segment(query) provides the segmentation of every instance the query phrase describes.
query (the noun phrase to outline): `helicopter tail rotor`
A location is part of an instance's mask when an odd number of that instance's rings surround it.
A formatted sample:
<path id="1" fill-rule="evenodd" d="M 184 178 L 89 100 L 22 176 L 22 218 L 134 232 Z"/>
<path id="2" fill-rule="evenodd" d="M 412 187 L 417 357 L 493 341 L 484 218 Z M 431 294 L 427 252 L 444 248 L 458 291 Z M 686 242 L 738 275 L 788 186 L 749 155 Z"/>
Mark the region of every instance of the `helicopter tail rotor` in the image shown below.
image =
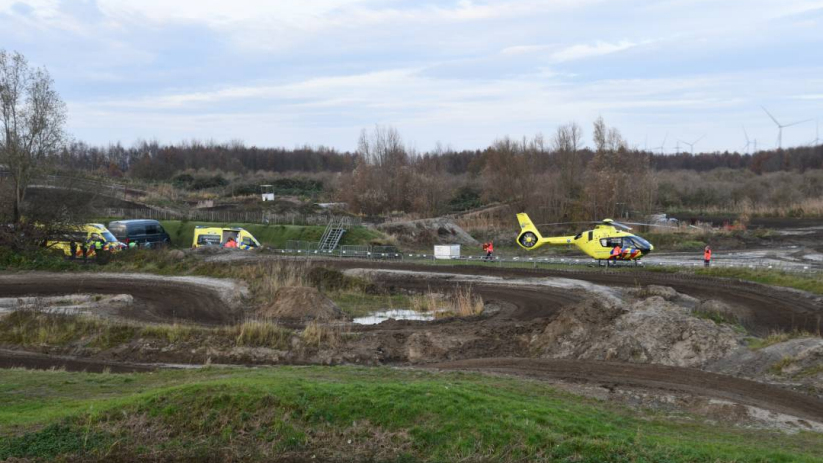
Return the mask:
<path id="1" fill-rule="evenodd" d="M 543 239 L 536 227 L 526 213 L 517 214 L 518 221 L 521 227 L 521 231 L 517 238 L 518 244 L 527 249 L 533 248 L 535 246 Z"/>

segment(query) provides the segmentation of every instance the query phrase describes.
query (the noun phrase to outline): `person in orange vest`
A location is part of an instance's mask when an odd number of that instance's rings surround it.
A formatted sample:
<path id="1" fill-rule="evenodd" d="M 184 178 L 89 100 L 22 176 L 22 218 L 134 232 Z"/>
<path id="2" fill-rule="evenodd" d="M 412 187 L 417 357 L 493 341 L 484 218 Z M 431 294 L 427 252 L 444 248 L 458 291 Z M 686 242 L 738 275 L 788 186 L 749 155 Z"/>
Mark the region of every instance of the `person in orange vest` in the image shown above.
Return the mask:
<path id="1" fill-rule="evenodd" d="M 237 243 L 234 237 L 229 237 L 229 238 L 224 245 L 224 248 L 237 248 Z"/>
<path id="2" fill-rule="evenodd" d="M 493 242 L 489 242 L 484 244 L 484 249 L 486 252 L 485 260 L 492 260 L 493 258 Z"/>
<path id="3" fill-rule="evenodd" d="M 709 267 L 711 262 L 712 254 L 711 248 L 707 245 L 704 250 L 704 265 L 705 267 Z"/>
<path id="4" fill-rule="evenodd" d="M 613 260 L 615 261 L 620 257 L 622 253 L 622 249 L 619 243 L 614 246 L 614 247 L 611 251 L 609 260 Z"/>

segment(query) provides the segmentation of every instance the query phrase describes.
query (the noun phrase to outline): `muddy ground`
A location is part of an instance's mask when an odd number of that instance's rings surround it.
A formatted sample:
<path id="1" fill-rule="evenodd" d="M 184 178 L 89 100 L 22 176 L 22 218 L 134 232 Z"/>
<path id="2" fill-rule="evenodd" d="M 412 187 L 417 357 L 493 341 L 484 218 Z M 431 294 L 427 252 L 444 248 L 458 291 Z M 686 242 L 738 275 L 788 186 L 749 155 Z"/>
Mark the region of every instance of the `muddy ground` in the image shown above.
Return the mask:
<path id="1" fill-rule="evenodd" d="M 578 384 L 625 403 L 689 403 L 688 410 L 723 415 L 729 406 L 738 406 L 735 421 L 779 422 L 791 429 L 823 429 L 823 388 L 814 374 L 804 382 L 780 381 L 768 367 L 766 354 L 747 357 L 742 334 L 714 322 L 688 316 L 690 311 L 707 301 L 730 312 L 752 334 L 765 335 L 773 331 L 804 330 L 818 334 L 823 326 L 823 300 L 810 294 L 744 282 L 648 272 L 527 270 L 477 266 L 434 267 L 414 264 L 332 260 L 313 263 L 371 276 L 386 291 L 444 291 L 470 284 L 492 310 L 475 317 L 429 321 L 390 320 L 373 326 L 337 322 L 328 328 L 337 334 L 333 345 L 314 346 L 296 334 L 283 349 L 228 346 L 211 339 L 180 341 L 138 339 L 105 351 L 79 346 L 37 349 L 38 354 L 0 351 L 0 366 L 57 367 L 95 371 L 135 371 L 156 364 L 352 364 L 413 366 L 534 376 L 570 384 Z M 130 295 L 134 302 L 110 315 L 143 322 L 186 322 L 212 326 L 235 323 L 251 312 L 243 305 L 244 285 L 223 280 L 112 274 L 59 274 L 25 273 L 0 275 L 0 297 L 58 296 L 77 293 Z M 823 344 L 796 346 L 805 350 L 804 365 L 820 361 Z M 640 298 L 629 294 L 652 285 L 670 288 L 671 293 L 647 294 Z M 612 337 L 616 325 L 637 330 L 635 334 Z M 657 343 L 667 343 L 675 353 L 665 353 Z"/>

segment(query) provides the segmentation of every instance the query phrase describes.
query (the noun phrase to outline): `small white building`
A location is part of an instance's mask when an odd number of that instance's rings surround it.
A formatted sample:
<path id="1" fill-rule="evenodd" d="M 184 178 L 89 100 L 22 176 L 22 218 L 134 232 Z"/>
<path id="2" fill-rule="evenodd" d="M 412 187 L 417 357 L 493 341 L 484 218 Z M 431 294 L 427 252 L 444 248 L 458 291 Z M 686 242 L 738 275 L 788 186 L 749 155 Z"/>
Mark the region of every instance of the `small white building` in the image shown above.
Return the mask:
<path id="1" fill-rule="evenodd" d="M 456 259 L 460 258 L 461 254 L 461 245 L 457 244 L 453 244 L 449 245 L 434 245 L 434 255 L 435 259 Z"/>
<path id="2" fill-rule="evenodd" d="M 261 198 L 263 202 L 270 201 L 274 201 L 275 197 L 273 190 L 273 185 L 260 185 L 261 193 Z"/>

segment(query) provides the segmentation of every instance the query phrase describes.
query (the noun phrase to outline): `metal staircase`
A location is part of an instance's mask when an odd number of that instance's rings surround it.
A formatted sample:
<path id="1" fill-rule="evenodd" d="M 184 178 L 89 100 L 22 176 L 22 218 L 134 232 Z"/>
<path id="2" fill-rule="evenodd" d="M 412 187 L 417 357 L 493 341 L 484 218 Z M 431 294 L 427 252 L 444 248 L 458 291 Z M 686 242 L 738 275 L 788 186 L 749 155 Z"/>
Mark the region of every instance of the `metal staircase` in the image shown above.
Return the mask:
<path id="1" fill-rule="evenodd" d="M 349 222 L 346 217 L 337 218 L 335 217 L 331 217 L 323 235 L 320 240 L 318 247 L 318 251 L 323 252 L 331 252 L 335 250 L 340 242 L 346 230 L 344 227 Z"/>

